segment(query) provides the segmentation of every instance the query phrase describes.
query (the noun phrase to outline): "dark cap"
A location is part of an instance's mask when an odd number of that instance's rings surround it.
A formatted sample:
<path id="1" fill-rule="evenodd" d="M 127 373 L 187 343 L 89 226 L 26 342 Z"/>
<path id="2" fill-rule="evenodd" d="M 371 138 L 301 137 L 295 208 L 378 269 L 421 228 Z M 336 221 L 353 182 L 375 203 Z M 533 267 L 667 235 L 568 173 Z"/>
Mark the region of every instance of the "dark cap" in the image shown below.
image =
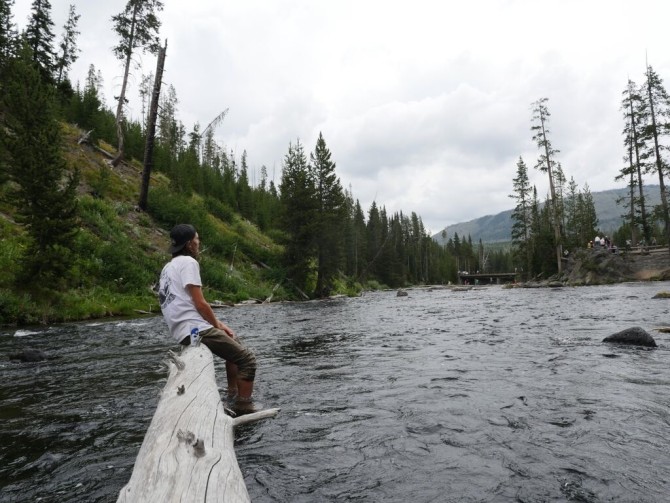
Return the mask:
<path id="1" fill-rule="evenodd" d="M 172 254 L 179 252 L 187 243 L 195 237 L 196 233 L 196 229 L 191 224 L 178 224 L 170 231 L 171 245 L 168 251 Z"/>

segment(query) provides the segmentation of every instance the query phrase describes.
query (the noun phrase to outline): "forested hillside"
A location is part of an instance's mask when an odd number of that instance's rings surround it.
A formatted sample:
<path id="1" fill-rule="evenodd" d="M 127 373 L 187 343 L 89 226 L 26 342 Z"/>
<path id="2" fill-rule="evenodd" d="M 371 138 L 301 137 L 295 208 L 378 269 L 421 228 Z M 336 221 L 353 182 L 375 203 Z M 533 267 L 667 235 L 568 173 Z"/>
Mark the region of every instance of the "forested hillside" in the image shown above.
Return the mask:
<path id="1" fill-rule="evenodd" d="M 0 324 L 46 322 L 158 310 L 152 288 L 167 256 L 167 231 L 178 222 L 194 223 L 203 241 L 202 272 L 208 298 L 222 301 L 319 298 L 338 293 L 356 294 L 363 288 L 455 281 L 458 263 L 478 264 L 471 242 L 447 250 L 430 239 L 418 214 L 389 213 L 375 201 L 367 211 L 341 186 L 334 159 L 322 134 L 316 139 L 314 148 L 309 154 L 299 140 L 287 146 L 279 186 L 269 179 L 264 165 L 257 185 L 250 184 L 246 151 L 239 156 L 215 141 L 214 130 L 227 114 L 225 110 L 203 129 L 196 123 L 189 129 L 179 120 L 177 91 L 168 83 L 146 79 L 140 87 L 143 103 L 156 96 L 155 132 L 148 127 L 155 117 L 129 118 L 126 114 L 126 85 L 131 61 L 140 53 L 165 56 L 166 47 L 159 44 L 161 1 L 129 0 L 124 10 L 109 21 L 119 40 L 113 50 L 126 72 L 116 107 L 109 107 L 101 94 L 102 76 L 91 63 L 84 84 L 70 82 L 69 68 L 80 52 L 76 45 L 78 15 L 72 6 L 61 40 L 56 39 L 48 1 L 34 2 L 28 27 L 20 34 L 12 18 L 12 0 L 0 0 L 0 229 Z"/>

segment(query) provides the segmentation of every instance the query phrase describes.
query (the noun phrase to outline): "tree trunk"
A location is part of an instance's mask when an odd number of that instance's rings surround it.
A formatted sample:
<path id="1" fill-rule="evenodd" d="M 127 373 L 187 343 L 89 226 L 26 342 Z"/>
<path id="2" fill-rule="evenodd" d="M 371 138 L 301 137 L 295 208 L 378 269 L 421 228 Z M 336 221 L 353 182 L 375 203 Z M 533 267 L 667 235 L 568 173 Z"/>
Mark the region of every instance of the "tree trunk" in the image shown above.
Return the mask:
<path id="1" fill-rule="evenodd" d="M 542 134 L 544 139 L 545 153 L 547 164 L 547 169 L 549 177 L 552 208 L 552 216 L 554 231 L 554 235 L 556 247 L 557 267 L 559 276 L 562 272 L 562 241 L 558 210 L 558 201 L 557 201 L 550 155 L 548 144 L 546 138 L 546 134 L 544 124 L 544 119 L 542 119 Z"/>
<path id="2" fill-rule="evenodd" d="M 145 211 L 147 210 L 148 194 L 151 173 L 153 166 L 153 150 L 155 138 L 156 121 L 157 117 L 161 85 L 167 46 L 167 39 L 164 47 L 159 50 L 157 65 L 147 126 L 144 159 L 144 166 L 140 191 L 139 208 Z"/>
<path id="3" fill-rule="evenodd" d="M 165 502 L 203 502 L 208 501 L 249 502 L 249 497 L 234 451 L 234 426 L 276 415 L 280 409 L 270 409 L 233 419 L 225 413 L 216 382 L 212 354 L 206 346 L 200 345 L 186 347 L 178 357 L 171 352 L 170 373 L 153 418 L 138 454 L 130 480 L 120 491 L 117 503 L 146 501 Z"/>
<path id="4" fill-rule="evenodd" d="M 635 166 L 637 174 L 637 179 L 639 195 L 639 202 L 642 222 L 643 234 L 646 242 L 649 242 L 651 237 L 646 212 L 646 207 L 643 187 L 643 183 L 641 169 L 641 163 L 639 149 L 638 136 L 636 127 L 635 114 L 632 99 L 630 104 L 631 122 L 632 137 L 635 153 Z M 637 240 L 633 238 L 633 244 L 637 244 Z"/>
<path id="5" fill-rule="evenodd" d="M 124 155 L 123 113 L 123 108 L 125 104 L 126 98 L 125 98 L 131 61 L 135 30 L 135 24 L 138 5 L 136 5 L 134 9 L 129 38 L 124 72 L 124 76 L 120 96 L 119 94 L 116 116 L 116 123 L 118 146 L 117 155 L 111 162 L 112 166 L 116 167 L 122 160 Z"/>
<path id="6" fill-rule="evenodd" d="M 654 149 L 656 168 L 658 173 L 663 216 L 664 220 L 664 231 L 669 251 L 670 251 L 670 217 L 664 181 L 664 170 L 663 163 L 660 152 L 658 128 L 656 121 L 650 78 L 647 79 L 648 87 L 648 93 L 652 125 L 652 129 L 654 144 Z M 649 245 L 648 241 L 646 244 Z"/>

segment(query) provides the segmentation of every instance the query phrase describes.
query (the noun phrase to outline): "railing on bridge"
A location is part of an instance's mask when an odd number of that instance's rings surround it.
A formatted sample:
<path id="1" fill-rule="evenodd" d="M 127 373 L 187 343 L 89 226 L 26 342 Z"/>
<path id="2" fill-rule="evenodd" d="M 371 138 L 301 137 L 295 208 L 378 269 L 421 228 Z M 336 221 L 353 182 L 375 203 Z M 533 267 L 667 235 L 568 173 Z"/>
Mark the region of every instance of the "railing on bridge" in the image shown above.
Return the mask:
<path id="1" fill-rule="evenodd" d="M 458 276 L 460 284 L 475 285 L 502 284 L 515 282 L 517 274 L 515 272 L 503 273 L 478 273 L 472 274 L 465 272 L 459 272 Z"/>

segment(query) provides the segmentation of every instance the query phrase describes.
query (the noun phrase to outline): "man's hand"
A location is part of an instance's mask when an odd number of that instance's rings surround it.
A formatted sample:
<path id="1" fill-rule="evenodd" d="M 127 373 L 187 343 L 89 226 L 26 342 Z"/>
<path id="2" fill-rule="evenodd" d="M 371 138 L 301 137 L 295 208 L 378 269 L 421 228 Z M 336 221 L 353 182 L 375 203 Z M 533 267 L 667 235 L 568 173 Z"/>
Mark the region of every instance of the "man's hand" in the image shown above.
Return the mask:
<path id="1" fill-rule="evenodd" d="M 235 334 L 232 329 L 222 322 L 218 320 L 217 321 L 216 328 L 222 330 L 229 336 L 233 339 L 237 339 L 236 335 Z"/>
<path id="2" fill-rule="evenodd" d="M 232 329 L 222 322 L 217 319 L 211 307 L 204 297 L 200 286 L 188 284 L 187 287 L 193 301 L 196 309 L 205 320 L 213 326 L 225 332 L 229 336 L 234 339 L 237 338 Z"/>

